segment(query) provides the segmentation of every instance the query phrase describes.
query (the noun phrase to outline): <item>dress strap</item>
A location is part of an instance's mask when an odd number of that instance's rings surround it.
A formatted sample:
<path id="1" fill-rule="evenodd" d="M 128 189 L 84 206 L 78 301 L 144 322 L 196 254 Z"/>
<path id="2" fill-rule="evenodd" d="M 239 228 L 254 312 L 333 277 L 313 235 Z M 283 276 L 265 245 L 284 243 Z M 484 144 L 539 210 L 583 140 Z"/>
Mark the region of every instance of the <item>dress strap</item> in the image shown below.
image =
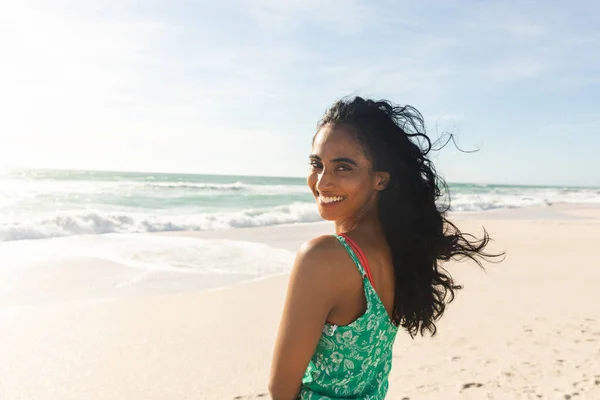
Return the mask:
<path id="1" fill-rule="evenodd" d="M 356 243 L 345 234 L 341 233 L 339 236 L 343 237 L 357 255 L 366 275 L 368 278 L 373 288 L 375 289 L 375 285 L 369 265 L 367 259 L 362 250 Z"/>

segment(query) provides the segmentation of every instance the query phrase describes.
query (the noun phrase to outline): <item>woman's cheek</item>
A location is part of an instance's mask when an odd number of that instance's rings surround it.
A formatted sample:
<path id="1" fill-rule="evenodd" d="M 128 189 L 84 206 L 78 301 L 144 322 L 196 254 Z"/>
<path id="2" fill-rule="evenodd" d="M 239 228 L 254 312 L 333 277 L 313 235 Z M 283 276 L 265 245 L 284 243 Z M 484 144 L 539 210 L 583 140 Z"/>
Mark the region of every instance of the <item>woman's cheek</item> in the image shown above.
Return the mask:
<path id="1" fill-rule="evenodd" d="M 311 190 L 316 182 L 316 173 L 310 171 L 307 177 L 307 183 L 310 189 L 311 187 Z"/>

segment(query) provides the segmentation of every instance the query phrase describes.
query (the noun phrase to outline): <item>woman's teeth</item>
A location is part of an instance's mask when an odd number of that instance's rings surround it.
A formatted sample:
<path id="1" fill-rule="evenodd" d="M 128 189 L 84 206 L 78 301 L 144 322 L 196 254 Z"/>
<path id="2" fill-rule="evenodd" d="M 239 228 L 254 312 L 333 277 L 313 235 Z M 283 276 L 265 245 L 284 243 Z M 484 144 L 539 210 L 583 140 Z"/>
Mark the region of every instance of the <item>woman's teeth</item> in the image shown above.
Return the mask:
<path id="1" fill-rule="evenodd" d="M 325 203 L 331 203 L 343 200 L 345 198 L 340 196 L 336 197 L 326 197 L 320 196 L 321 201 Z"/>

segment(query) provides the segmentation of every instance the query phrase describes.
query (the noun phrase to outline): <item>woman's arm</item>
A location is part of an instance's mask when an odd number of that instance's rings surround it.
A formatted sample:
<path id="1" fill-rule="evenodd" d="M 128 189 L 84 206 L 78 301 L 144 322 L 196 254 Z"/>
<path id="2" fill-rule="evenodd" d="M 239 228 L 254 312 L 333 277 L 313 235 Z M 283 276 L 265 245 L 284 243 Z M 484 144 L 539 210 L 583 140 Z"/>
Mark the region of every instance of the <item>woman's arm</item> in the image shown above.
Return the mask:
<path id="1" fill-rule="evenodd" d="M 336 297 L 333 272 L 334 264 L 331 259 L 333 246 L 337 244 L 337 240 L 331 236 L 320 236 L 305 243 L 298 251 L 290 277 L 286 298 L 273 356 L 269 386 L 269 390 L 273 400 L 288 400 L 297 399 L 303 375 L 314 352 L 320 337 L 329 312 L 334 306 Z"/>

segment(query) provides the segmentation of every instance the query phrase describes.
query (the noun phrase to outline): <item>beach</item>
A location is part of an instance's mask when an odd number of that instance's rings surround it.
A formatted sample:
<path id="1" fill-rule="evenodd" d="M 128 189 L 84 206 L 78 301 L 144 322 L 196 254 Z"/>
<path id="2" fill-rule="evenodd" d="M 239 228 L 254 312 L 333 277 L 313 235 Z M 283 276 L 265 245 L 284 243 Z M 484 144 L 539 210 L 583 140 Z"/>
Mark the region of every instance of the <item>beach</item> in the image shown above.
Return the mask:
<path id="1" fill-rule="evenodd" d="M 119 296 L 99 289 L 111 287 L 108 277 L 128 275 L 130 267 L 97 258 L 81 258 L 57 265 L 39 262 L 25 276 L 6 273 L 0 305 L 0 399 L 266 399 L 270 359 L 287 284 L 287 273 L 274 273 L 269 276 L 226 277 L 207 288 L 191 275 L 187 285 L 167 283 L 177 280 L 165 271 L 158 273 L 142 287 Z M 600 206 L 575 204 L 452 215 L 452 219 L 464 230 L 479 236 L 483 225 L 495 240 L 489 249 L 507 251 L 503 263 L 485 265 L 485 272 L 471 262 L 452 262 L 445 266 L 463 287 L 438 324 L 437 336 L 412 338 L 401 330 L 396 338 L 388 399 L 595 399 L 600 398 L 600 269 L 600 254 L 596 251 L 600 238 Z M 331 223 L 317 222 L 250 228 L 237 228 L 197 232 L 164 232 L 149 235 L 195 239 L 225 239 L 264 245 L 293 254 L 306 239 L 334 232 Z M 28 289 L 45 295 L 37 299 L 23 295 Z M 97 289 L 98 296 L 84 296 Z"/>
<path id="2" fill-rule="evenodd" d="M 309 285 L 293 268 L 299 248 L 324 235 L 349 234 L 316 258 L 311 282 L 327 285 L 290 300 L 294 327 L 282 331 L 274 375 L 279 379 L 300 351 L 306 316 L 323 318 L 312 330 L 327 336 L 302 353 L 315 359 L 293 370 L 315 372 L 305 380 L 336 393 L 369 391 L 375 381 L 391 400 L 600 400 L 600 24 L 600 2 L 473 1 L 469 2 L 281 1 L 0 1 L 0 239 L 0 400 L 269 400 L 270 369 L 291 273 L 305 290 Z M 406 296 L 422 306 L 429 295 L 415 286 L 437 275 L 457 292 L 439 320 L 430 321 L 444 300 L 439 286 L 431 288 L 437 303 L 421 314 L 405 304 Z M 366 259 L 368 311 L 350 327 L 335 326 L 356 315 L 361 286 L 355 258 Z M 401 325 L 410 321 L 414 333 L 416 314 L 438 330 L 413 337 Z M 433 265 L 452 252 L 503 256 L 484 260 L 456 259 Z M 390 332 L 382 332 L 379 317 L 400 325 L 390 354 Z M 325 317 L 315 306 L 337 292 L 341 294 Z M 406 242 L 389 249 L 380 242 L 399 234 Z M 319 385 L 331 371 L 348 376 Z M 427 258 L 430 270 L 424 272 L 418 258 Z M 273 383 L 274 393 L 287 391 L 278 381 Z M 483 250 L 478 246 L 488 233 L 491 240 Z M 431 253 L 415 257 L 410 248 Z M 440 215 L 452 223 L 439 227 Z"/>

